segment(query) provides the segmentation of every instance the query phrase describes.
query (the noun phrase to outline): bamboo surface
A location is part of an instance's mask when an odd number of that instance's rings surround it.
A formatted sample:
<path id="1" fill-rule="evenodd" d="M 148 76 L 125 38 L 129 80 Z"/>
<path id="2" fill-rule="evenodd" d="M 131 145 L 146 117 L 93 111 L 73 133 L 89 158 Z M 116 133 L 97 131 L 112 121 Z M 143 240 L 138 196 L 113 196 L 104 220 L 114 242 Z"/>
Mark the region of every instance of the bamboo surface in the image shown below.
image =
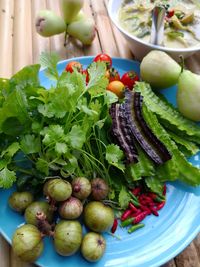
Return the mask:
<path id="1" fill-rule="evenodd" d="M 39 62 L 39 56 L 42 51 L 57 51 L 62 59 L 70 58 L 75 56 L 94 55 L 103 52 L 107 53 L 111 56 L 127 58 L 134 58 L 125 40 L 119 32 L 111 23 L 108 16 L 106 7 L 108 0 L 85 0 L 84 10 L 88 17 L 93 17 L 96 23 L 97 33 L 95 40 L 91 46 L 85 47 L 70 37 L 66 47 L 63 46 L 64 40 L 64 34 L 59 35 L 49 38 L 43 38 L 36 33 L 35 28 L 35 18 L 38 11 L 47 8 L 52 9 L 59 14 L 60 12 L 58 4 L 59 1 L 51 0 L 0 0 L 0 77 L 9 77 L 25 65 Z M 200 234 L 183 252 L 162 267 L 200 267 Z M 0 235 L 0 267 L 33 267 L 33 265 L 23 263 L 15 257 L 8 243 Z M 200 53 L 197 53 L 186 61 L 187 66 L 196 73 L 200 73 Z"/>

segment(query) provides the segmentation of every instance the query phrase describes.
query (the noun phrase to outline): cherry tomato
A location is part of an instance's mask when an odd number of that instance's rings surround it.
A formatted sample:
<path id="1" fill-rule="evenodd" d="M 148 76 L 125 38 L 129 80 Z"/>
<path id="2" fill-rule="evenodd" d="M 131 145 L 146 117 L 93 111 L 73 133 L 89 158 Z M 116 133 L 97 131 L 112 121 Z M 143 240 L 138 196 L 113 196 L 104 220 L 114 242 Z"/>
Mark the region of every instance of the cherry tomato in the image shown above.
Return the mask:
<path id="1" fill-rule="evenodd" d="M 125 88 L 124 84 L 120 81 L 113 81 L 109 83 L 107 87 L 107 91 L 108 90 L 114 93 L 120 98 L 124 97 L 123 96 L 123 92 Z"/>
<path id="2" fill-rule="evenodd" d="M 131 90 L 133 89 L 133 85 L 134 86 L 136 81 L 139 81 L 139 76 L 135 73 L 137 72 L 131 71 L 129 71 L 125 73 L 121 78 L 121 82 Z"/>
<path id="3" fill-rule="evenodd" d="M 168 10 L 167 13 L 167 18 L 171 18 L 174 14 L 176 12 L 173 10 Z"/>
<path id="4" fill-rule="evenodd" d="M 86 69 L 82 71 L 82 75 L 83 73 L 86 77 L 86 84 L 88 84 L 89 80 L 89 74 L 87 69 Z"/>
<path id="5" fill-rule="evenodd" d="M 106 54 L 101 54 L 97 55 L 94 59 L 94 62 L 101 61 L 106 62 L 107 68 L 110 68 L 112 65 L 112 60 L 110 56 Z"/>
<path id="6" fill-rule="evenodd" d="M 66 67 L 65 70 L 68 72 L 72 73 L 74 71 L 73 68 L 77 69 L 79 71 L 77 72 L 82 72 L 82 67 L 81 63 L 76 61 L 71 61 L 73 62 L 69 62 Z"/>
<path id="7" fill-rule="evenodd" d="M 113 68 L 111 68 L 108 70 L 110 75 L 109 76 L 109 82 L 116 81 L 120 81 L 120 76 L 117 70 L 112 67 Z"/>

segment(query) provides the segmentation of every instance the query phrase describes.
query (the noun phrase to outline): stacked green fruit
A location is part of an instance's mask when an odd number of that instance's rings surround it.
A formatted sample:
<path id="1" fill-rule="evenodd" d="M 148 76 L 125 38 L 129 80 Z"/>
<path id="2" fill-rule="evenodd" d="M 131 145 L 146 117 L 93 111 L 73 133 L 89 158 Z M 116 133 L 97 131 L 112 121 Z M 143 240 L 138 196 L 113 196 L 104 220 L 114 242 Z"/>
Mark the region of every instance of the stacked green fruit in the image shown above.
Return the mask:
<path id="1" fill-rule="evenodd" d="M 153 89 L 164 89 L 177 84 L 177 105 L 178 109 L 182 115 L 191 120 L 196 121 L 200 121 L 200 75 L 192 73 L 192 72 L 183 68 L 167 54 L 161 51 L 153 50 L 146 55 L 143 59 L 141 63 L 140 69 L 141 73 L 141 78 L 146 82 L 150 84 Z"/>
<path id="2" fill-rule="evenodd" d="M 49 10 L 42 10 L 37 14 L 35 26 L 36 26 L 36 30 L 40 35 L 44 37 L 48 37 L 65 32 L 71 36 L 79 40 L 85 45 L 90 45 L 95 37 L 96 32 L 94 20 L 86 17 L 81 9 L 82 9 L 84 2 L 83 0 L 59 0 L 62 17 L 58 16 L 53 11 Z"/>

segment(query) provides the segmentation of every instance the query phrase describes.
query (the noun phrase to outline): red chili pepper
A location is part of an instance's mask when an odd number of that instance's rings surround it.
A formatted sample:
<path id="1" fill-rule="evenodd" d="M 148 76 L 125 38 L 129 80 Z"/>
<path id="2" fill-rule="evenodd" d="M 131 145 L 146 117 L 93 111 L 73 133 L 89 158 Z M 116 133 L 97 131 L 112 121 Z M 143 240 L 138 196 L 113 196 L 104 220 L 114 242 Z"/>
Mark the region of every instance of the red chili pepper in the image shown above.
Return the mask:
<path id="1" fill-rule="evenodd" d="M 118 225 L 118 222 L 116 218 L 115 217 L 113 225 L 111 229 L 111 231 L 113 234 L 116 230 Z"/>
<path id="2" fill-rule="evenodd" d="M 136 216 L 133 222 L 133 224 L 137 224 L 141 222 L 147 215 L 147 212 L 145 211 Z"/>
<path id="3" fill-rule="evenodd" d="M 160 216 L 159 215 L 157 211 L 156 208 L 152 207 L 150 208 L 152 213 L 153 214 L 156 216 Z"/>
<path id="4" fill-rule="evenodd" d="M 152 198 L 151 198 L 147 196 L 143 196 L 143 200 L 147 201 L 145 202 L 150 202 L 151 203 L 152 202 Z"/>
<path id="5" fill-rule="evenodd" d="M 132 218 L 137 216 L 143 212 L 141 211 L 143 210 L 139 209 L 137 211 L 131 214 L 131 216 Z"/>
<path id="6" fill-rule="evenodd" d="M 164 201 L 160 203 L 156 206 L 155 210 L 156 209 L 158 211 L 164 207 L 165 203 L 165 201 Z"/>
<path id="7" fill-rule="evenodd" d="M 167 13 L 167 18 L 171 18 L 174 14 L 176 12 L 173 10 L 168 10 Z"/>
<path id="8" fill-rule="evenodd" d="M 138 196 L 141 191 L 141 187 L 137 187 L 133 189 L 132 190 L 131 192 L 136 196 Z"/>
<path id="9" fill-rule="evenodd" d="M 148 195 L 152 200 L 155 200 L 157 196 L 155 193 L 149 192 Z"/>
<path id="10" fill-rule="evenodd" d="M 137 212 L 139 210 L 133 205 L 134 204 L 130 202 L 129 204 L 129 208 L 133 211 L 131 212 Z"/>
<path id="11" fill-rule="evenodd" d="M 125 220 L 131 215 L 132 211 L 131 209 L 126 209 L 128 210 L 125 210 L 121 217 L 121 221 L 124 221 Z"/>
<path id="12" fill-rule="evenodd" d="M 143 205 L 140 206 L 140 207 L 142 211 L 145 211 L 149 213 L 149 211 L 151 215 L 151 210 L 147 207 Z"/>
<path id="13" fill-rule="evenodd" d="M 163 194 L 165 197 L 166 193 L 167 187 L 165 183 L 163 189 Z"/>

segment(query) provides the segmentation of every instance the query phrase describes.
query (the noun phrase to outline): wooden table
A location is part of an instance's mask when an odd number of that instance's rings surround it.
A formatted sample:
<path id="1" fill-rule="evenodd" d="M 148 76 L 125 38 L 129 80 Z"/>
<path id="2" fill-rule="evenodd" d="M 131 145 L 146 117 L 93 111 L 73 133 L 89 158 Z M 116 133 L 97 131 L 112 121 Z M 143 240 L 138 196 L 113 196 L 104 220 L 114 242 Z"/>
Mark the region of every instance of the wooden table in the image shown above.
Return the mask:
<path id="1" fill-rule="evenodd" d="M 116 28 L 111 24 L 106 10 L 107 0 L 85 0 L 85 4 L 84 9 L 88 16 L 95 18 L 97 29 L 97 35 L 92 45 L 88 47 L 83 46 L 71 39 L 70 39 L 66 49 L 63 45 L 64 39 L 64 34 L 49 38 L 41 38 L 36 32 L 34 27 L 36 14 L 39 10 L 48 8 L 53 10 L 59 14 L 58 0 L 0 0 L 0 77 L 9 77 L 14 73 L 27 64 L 37 63 L 41 52 L 44 51 L 57 51 L 63 59 L 79 56 L 95 55 L 103 51 L 112 56 L 116 56 L 126 58 L 131 58 L 135 57 L 131 53 L 126 42 Z M 168 263 L 163 266 L 167 267 L 200 267 L 200 234 L 182 253 Z M 0 267 L 33 267 L 33 265 L 25 264 L 18 260 L 13 254 L 12 250 L 5 240 L 0 235 Z M 188 67 L 197 73 L 200 73 L 200 53 L 199 53 L 187 60 Z M 137 50 L 134 55 L 137 57 Z"/>

